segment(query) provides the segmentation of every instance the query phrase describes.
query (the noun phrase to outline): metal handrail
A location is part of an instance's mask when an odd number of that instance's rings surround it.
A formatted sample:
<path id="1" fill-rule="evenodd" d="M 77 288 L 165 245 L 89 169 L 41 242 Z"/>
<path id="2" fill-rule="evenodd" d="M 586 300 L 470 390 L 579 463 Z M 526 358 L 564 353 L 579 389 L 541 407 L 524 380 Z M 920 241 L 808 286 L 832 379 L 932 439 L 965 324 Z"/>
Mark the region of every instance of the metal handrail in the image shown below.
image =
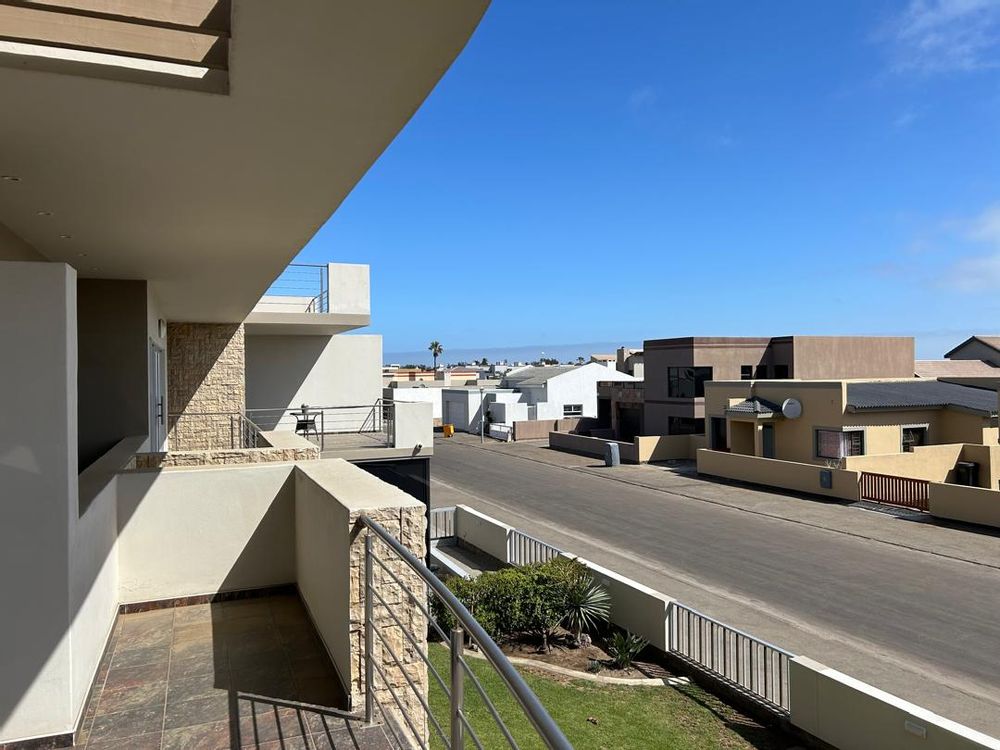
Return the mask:
<path id="1" fill-rule="evenodd" d="M 229 436 L 229 449 L 244 449 L 260 447 L 262 442 L 261 430 L 244 412 L 192 412 L 188 411 L 179 413 L 168 413 L 167 418 L 168 430 L 178 442 L 183 442 L 183 435 L 179 425 L 185 422 L 195 422 L 208 419 L 216 421 L 216 429 L 223 435 L 227 424 Z M 224 449 L 225 446 L 215 446 L 209 449 Z M 186 448 L 178 448 L 174 450 L 184 451 Z"/>
<path id="2" fill-rule="evenodd" d="M 562 553 L 560 549 L 530 535 L 513 528 L 507 542 L 507 562 L 512 565 L 521 566 L 547 562 L 557 557 Z"/>
<path id="3" fill-rule="evenodd" d="M 307 406 L 305 414 L 300 407 L 271 407 L 249 408 L 245 412 L 256 421 L 266 424 L 266 430 L 285 429 L 299 431 L 299 418 L 314 417 L 314 425 L 303 433 L 307 439 L 314 434 L 322 452 L 325 448 L 326 436 L 332 434 L 371 434 L 384 433 L 386 445 L 390 447 L 394 444 L 394 401 L 379 398 L 372 404 L 329 406 Z M 289 416 L 293 421 L 282 421 Z"/>
<path id="4" fill-rule="evenodd" d="M 467 669 L 462 658 L 463 634 L 467 634 L 479 647 L 486 659 L 494 668 L 527 717 L 546 746 L 553 750 L 571 750 L 572 746 L 521 676 L 484 629 L 452 592 L 408 549 L 378 523 L 363 514 L 359 521 L 371 532 L 366 538 L 365 574 L 368 591 L 373 591 L 374 555 L 372 544 L 372 534 L 385 544 L 413 571 L 419 576 L 456 619 L 458 626 L 451 632 L 452 664 L 452 689 L 449 696 L 451 707 L 451 741 L 447 746 L 453 750 L 460 750 L 463 746 L 464 729 L 468 729 L 475 742 L 480 745 L 467 721 L 461 703 L 464 674 Z M 365 601 L 366 683 L 366 718 L 372 719 L 375 701 L 373 680 L 376 666 L 372 655 L 375 635 L 374 620 L 374 598 L 366 593 Z"/>
<path id="5" fill-rule="evenodd" d="M 287 305 L 299 308 L 298 312 L 315 313 L 329 313 L 329 266 L 325 264 L 289 264 L 270 285 L 263 295 L 267 297 L 303 297 L 310 300 L 303 309 L 299 303 L 284 303 L 269 299 L 270 305 Z"/>

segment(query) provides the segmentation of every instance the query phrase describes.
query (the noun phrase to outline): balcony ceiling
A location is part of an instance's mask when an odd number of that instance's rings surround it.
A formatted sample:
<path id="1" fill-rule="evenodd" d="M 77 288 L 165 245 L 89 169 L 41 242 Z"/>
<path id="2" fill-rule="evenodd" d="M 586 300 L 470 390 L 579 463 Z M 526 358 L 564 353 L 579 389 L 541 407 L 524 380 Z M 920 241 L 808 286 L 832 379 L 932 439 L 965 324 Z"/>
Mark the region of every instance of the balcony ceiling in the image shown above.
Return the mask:
<path id="1" fill-rule="evenodd" d="M 0 256 L 20 238 L 44 259 L 72 264 L 82 277 L 148 279 L 166 318 L 179 321 L 232 322 L 244 319 L 268 285 L 329 217 L 409 119 L 466 44 L 489 0 L 381 0 L 377 3 L 348 0 L 296 0 L 289 2 L 232 1 L 231 38 L 204 47 L 210 74 L 228 74 L 227 93 L 211 93 L 167 85 L 79 75 L 79 67 L 53 62 L 46 69 L 0 66 L 0 99 L 7 116 L 0 118 L 0 175 L 14 175 L 19 181 L 0 181 Z M 124 3 L 105 0 L 49 0 L 21 5 L 122 7 Z M 229 48 L 227 65 L 219 64 L 220 43 Z M 187 0 L 176 7 L 200 7 L 204 0 Z M 0 13 L 0 38 L 17 36 L 4 29 Z M 150 5 L 133 0 L 123 6 Z"/>

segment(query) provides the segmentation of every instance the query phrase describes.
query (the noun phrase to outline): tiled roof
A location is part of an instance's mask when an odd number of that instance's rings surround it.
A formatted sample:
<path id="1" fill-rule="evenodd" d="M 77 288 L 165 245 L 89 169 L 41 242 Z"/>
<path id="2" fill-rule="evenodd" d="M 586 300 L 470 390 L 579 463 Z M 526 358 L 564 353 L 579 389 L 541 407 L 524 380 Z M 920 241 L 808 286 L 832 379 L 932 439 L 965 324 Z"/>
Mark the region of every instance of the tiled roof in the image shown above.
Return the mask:
<path id="1" fill-rule="evenodd" d="M 915 376 L 922 378 L 971 377 L 1000 377 L 1000 368 L 982 360 L 958 360 L 943 359 L 939 360 L 916 360 L 915 365 Z"/>
<path id="2" fill-rule="evenodd" d="M 989 415 L 997 414 L 998 397 L 996 390 L 979 388 L 932 380 L 915 380 L 908 381 L 850 382 L 847 386 L 847 406 L 857 411 L 876 409 L 931 409 L 953 407 L 963 408 Z"/>
<path id="3" fill-rule="evenodd" d="M 775 403 L 757 397 L 753 397 L 727 407 L 726 411 L 739 414 L 750 414 L 762 416 L 769 416 L 782 413 L 781 407 Z"/>

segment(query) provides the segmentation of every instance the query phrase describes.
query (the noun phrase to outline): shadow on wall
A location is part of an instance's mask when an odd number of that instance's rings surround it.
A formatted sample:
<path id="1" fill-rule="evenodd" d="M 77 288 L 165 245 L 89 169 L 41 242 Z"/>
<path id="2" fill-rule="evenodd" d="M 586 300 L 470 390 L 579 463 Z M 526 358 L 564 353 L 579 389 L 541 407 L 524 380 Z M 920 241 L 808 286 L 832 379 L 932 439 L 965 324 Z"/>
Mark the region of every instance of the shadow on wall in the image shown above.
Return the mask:
<path id="1" fill-rule="evenodd" d="M 253 410 L 288 406 L 299 407 L 291 402 L 299 392 L 333 337 L 327 336 L 247 336 L 245 345 L 246 377 L 246 405 L 252 421 L 261 429 L 266 431 L 275 430 L 283 412 L 256 412 Z M 309 404 L 313 406 L 328 406 L 331 404 Z M 276 348 L 282 351 L 275 353 Z"/>
<path id="2" fill-rule="evenodd" d="M 216 366 L 226 361 L 225 352 L 237 337 L 242 337 L 242 324 L 212 324 L 178 323 L 170 322 L 167 328 L 167 404 L 171 413 L 184 413 Z M 237 375 L 220 365 L 215 377 L 224 377 L 228 373 L 242 380 L 245 376 L 242 371 Z"/>

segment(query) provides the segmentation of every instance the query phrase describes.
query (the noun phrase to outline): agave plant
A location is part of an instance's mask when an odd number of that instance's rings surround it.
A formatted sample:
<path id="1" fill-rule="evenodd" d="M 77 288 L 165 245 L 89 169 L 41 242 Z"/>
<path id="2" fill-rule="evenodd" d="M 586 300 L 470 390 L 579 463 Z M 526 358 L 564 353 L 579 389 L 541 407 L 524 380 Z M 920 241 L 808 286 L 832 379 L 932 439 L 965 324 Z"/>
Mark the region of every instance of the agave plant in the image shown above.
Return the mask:
<path id="1" fill-rule="evenodd" d="M 612 665 L 618 669 L 628 669 L 632 667 L 635 660 L 647 644 L 646 640 L 630 632 L 624 631 L 615 631 L 612 635 L 608 644 L 607 652 L 611 658 Z"/>
<path id="2" fill-rule="evenodd" d="M 578 576 L 568 587 L 566 613 L 564 620 L 567 628 L 572 632 L 574 645 L 580 647 L 582 634 L 596 629 L 609 621 L 611 610 L 611 599 L 605 588 L 588 576 Z"/>

